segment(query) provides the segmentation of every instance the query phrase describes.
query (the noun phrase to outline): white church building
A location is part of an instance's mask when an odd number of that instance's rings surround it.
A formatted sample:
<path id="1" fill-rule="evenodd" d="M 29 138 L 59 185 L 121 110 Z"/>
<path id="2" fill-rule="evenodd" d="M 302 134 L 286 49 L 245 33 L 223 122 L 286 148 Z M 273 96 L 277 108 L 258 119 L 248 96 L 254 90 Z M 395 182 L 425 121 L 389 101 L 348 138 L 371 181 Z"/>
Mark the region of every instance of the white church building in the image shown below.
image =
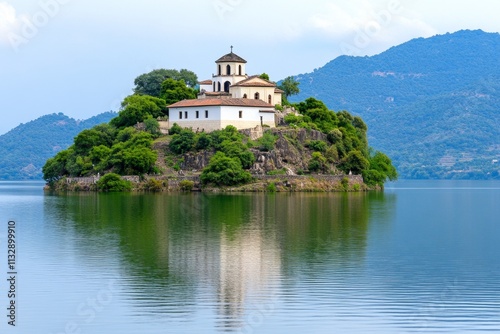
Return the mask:
<path id="1" fill-rule="evenodd" d="M 182 127 L 206 132 L 222 129 L 228 125 L 232 125 L 239 129 L 254 128 L 259 125 L 264 125 L 275 128 L 275 105 L 281 105 L 283 91 L 277 88 L 275 83 L 256 76 L 247 76 L 246 71 L 246 60 L 233 53 L 231 48 L 231 53 L 225 55 L 216 61 L 216 74 L 212 74 L 212 79 L 200 82 L 200 92 L 198 99 L 184 100 L 168 106 L 169 110 L 169 125 L 176 123 Z"/>

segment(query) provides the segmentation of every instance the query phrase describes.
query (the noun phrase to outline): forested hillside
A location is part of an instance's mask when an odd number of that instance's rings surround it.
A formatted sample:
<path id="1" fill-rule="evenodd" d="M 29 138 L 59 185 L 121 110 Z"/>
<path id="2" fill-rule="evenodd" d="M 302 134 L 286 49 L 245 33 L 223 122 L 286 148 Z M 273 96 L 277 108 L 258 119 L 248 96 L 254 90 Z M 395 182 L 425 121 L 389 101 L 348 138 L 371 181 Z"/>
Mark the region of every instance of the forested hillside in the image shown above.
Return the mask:
<path id="1" fill-rule="evenodd" d="M 393 160 L 402 178 L 498 178 L 500 167 L 496 161 L 500 159 L 500 34 L 480 31 L 460 31 L 456 33 L 412 40 L 373 57 L 339 57 L 313 73 L 297 75 L 295 79 L 300 82 L 300 93 L 291 100 L 298 101 L 310 96 L 323 100 L 332 110 L 348 110 L 362 117 L 369 127 L 369 138 L 372 146 L 387 153 Z"/>
<path id="2" fill-rule="evenodd" d="M 70 118 L 62 113 L 43 116 L 26 124 L 22 124 L 0 137 L 0 180 L 29 180 L 42 179 L 42 168 L 48 158 L 52 157 L 58 152 L 70 146 L 73 142 L 74 137 L 81 131 L 92 127 L 98 124 L 109 122 L 116 114 L 112 112 L 107 112 L 86 120 L 80 121 Z"/>

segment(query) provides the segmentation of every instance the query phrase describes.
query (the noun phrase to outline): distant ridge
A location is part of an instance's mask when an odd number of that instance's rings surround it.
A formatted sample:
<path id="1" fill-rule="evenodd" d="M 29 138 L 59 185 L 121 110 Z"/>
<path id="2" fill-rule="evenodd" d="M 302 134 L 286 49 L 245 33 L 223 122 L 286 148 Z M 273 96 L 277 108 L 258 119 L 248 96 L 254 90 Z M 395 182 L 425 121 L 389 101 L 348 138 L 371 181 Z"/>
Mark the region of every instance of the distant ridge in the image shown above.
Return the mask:
<path id="1" fill-rule="evenodd" d="M 341 56 L 311 73 L 296 75 L 301 91 L 300 95 L 293 97 L 294 102 L 312 96 L 324 101 L 333 110 L 345 109 L 361 116 L 369 127 L 369 139 L 372 146 L 385 152 L 392 158 L 402 178 L 435 178 L 480 179 L 499 178 L 500 167 L 496 161 L 500 158 L 500 34 L 481 31 L 462 30 L 455 33 L 415 39 L 371 57 Z"/>
<path id="2" fill-rule="evenodd" d="M 98 115 L 86 120 L 76 120 L 61 113 L 46 115 L 35 120 L 18 126 L 7 133 L 0 136 L 0 180 L 42 180 L 42 174 L 41 170 L 47 159 L 55 155 L 58 151 L 68 148 L 73 142 L 73 138 L 81 131 L 102 123 L 108 123 L 117 113 L 107 112 Z"/>

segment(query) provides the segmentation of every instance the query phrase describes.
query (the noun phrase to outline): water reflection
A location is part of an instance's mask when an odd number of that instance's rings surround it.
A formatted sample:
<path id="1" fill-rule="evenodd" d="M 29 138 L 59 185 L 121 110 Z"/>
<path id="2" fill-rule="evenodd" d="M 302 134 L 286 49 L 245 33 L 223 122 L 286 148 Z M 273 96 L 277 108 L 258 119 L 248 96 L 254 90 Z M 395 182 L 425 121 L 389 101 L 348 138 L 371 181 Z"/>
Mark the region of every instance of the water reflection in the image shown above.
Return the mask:
<path id="1" fill-rule="evenodd" d="M 303 271 L 311 275 L 321 275 L 324 270 L 330 271 L 336 267 L 346 270 L 362 265 L 364 260 L 371 212 L 395 199 L 390 194 L 284 194 L 218 195 L 196 194 L 80 194 L 58 195 L 46 202 L 46 215 L 51 216 L 56 228 L 73 229 L 79 235 L 77 248 L 86 257 L 97 251 L 116 256 L 125 275 L 122 281 L 122 300 L 133 307 L 132 316 L 157 316 L 169 319 L 175 318 L 192 319 L 194 314 L 205 314 L 213 311 L 217 329 L 231 331 L 246 328 L 250 312 L 257 307 L 273 305 L 288 279 L 296 279 L 297 271 Z M 382 212 L 381 216 L 392 212 Z"/>

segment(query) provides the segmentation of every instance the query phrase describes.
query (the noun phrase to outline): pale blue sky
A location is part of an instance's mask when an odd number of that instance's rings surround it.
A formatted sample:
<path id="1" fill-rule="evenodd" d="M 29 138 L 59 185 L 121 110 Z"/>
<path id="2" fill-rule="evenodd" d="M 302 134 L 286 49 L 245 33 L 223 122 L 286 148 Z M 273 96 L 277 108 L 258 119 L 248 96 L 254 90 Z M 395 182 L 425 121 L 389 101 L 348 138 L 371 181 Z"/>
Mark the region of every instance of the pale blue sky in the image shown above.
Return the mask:
<path id="1" fill-rule="evenodd" d="M 248 61 L 247 72 L 252 75 L 267 72 L 275 82 L 289 75 L 309 72 L 342 54 L 372 55 L 416 37 L 426 37 L 462 29 L 482 29 L 489 32 L 500 32 L 500 1 L 494 0 L 456 1 L 414 0 L 320 0 L 304 1 L 282 0 L 168 0 L 114 1 L 92 0 L 0 0 L 0 109 L 1 113 L 0 134 L 45 114 L 62 112 L 77 119 L 84 119 L 105 111 L 118 109 L 120 101 L 132 91 L 134 77 L 156 68 L 186 68 L 195 71 L 201 80 L 210 78 L 215 68 L 214 61 L 229 51 L 230 44 L 235 46 L 234 51 Z"/>

